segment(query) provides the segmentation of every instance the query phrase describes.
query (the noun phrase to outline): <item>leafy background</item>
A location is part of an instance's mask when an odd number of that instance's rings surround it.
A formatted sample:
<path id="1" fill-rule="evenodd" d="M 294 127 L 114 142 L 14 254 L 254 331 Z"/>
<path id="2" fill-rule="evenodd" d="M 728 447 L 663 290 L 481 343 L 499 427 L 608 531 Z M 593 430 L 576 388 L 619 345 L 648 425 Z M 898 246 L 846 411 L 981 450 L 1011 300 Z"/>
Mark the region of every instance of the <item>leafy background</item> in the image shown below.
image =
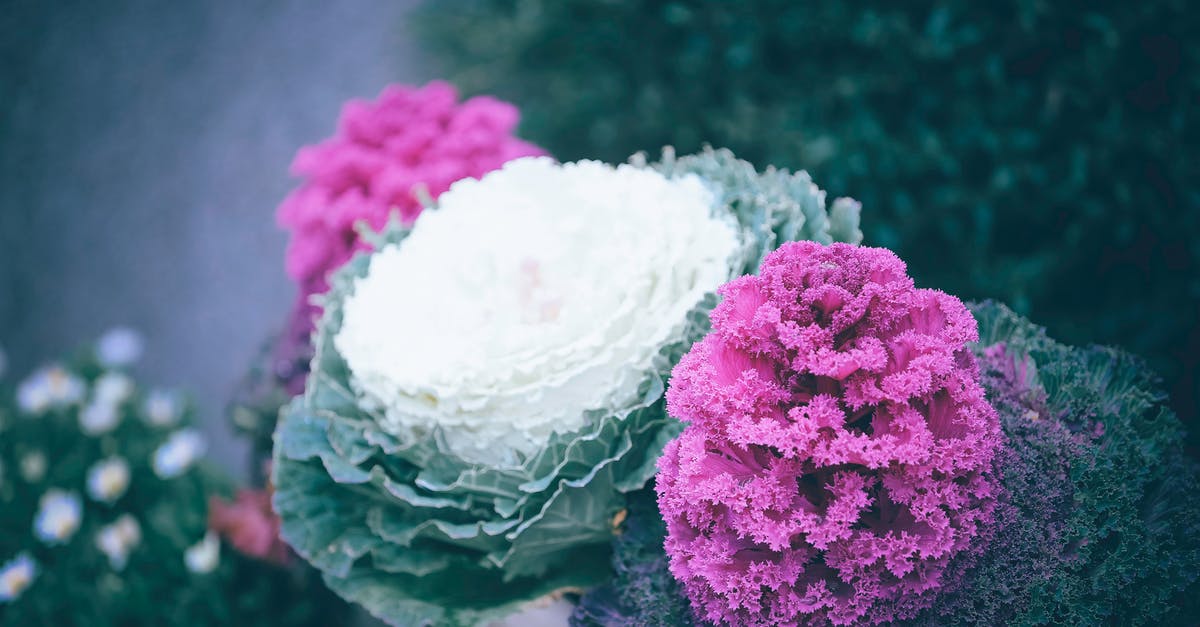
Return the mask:
<path id="1" fill-rule="evenodd" d="M 1117 344 L 1145 356 L 1165 377 L 1179 415 L 1196 431 L 1200 354 L 1200 119 L 1200 48 L 1193 40 L 1200 27 L 1200 6 L 1186 0 L 1084 2 L 927 0 L 899 4 L 876 0 L 812 3 L 771 0 L 714 3 L 701 0 L 441 0 L 425 3 L 411 27 L 447 77 L 469 91 L 494 93 L 522 107 L 522 134 L 563 159 L 591 157 L 613 160 L 671 143 L 684 153 L 710 141 L 756 163 L 807 169 L 833 195 L 851 195 L 864 202 L 865 243 L 894 248 L 920 284 L 940 288 L 965 298 L 994 298 L 1007 302 L 1066 342 Z"/>

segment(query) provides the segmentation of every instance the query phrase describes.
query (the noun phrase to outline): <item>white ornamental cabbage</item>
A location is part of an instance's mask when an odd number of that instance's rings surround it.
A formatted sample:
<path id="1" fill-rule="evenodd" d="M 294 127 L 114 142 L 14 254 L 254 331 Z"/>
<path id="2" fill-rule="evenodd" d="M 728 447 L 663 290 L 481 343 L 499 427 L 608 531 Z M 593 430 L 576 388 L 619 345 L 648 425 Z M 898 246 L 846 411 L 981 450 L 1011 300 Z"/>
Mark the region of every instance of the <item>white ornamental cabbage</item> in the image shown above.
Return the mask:
<path id="1" fill-rule="evenodd" d="M 728 212 L 717 210 L 715 194 L 694 174 L 671 179 L 653 170 L 588 161 L 561 165 L 544 156 L 516 160 L 480 180 L 463 179 L 440 197 L 438 210 L 424 213 L 406 239 L 378 250 L 344 302 L 342 324 L 333 344 L 346 361 L 363 409 L 382 414 L 381 428 L 407 441 L 441 429 L 451 450 L 465 460 L 494 465 L 514 465 L 544 446 L 553 432 L 571 432 L 585 426 L 587 411 L 629 405 L 662 346 L 680 339 L 690 311 L 729 276 L 731 263 L 740 249 L 736 222 Z"/>
<path id="2" fill-rule="evenodd" d="M 274 480 L 284 539 L 320 570 L 334 590 L 392 624 L 480 624 L 554 591 L 593 584 L 607 574 L 606 549 L 627 493 L 641 488 L 652 475 L 662 447 L 680 428 L 663 410 L 664 379 L 681 354 L 706 331 L 717 285 L 756 269 L 763 256 L 783 240 L 859 241 L 857 202 L 841 199 L 826 210 L 824 193 L 803 173 L 769 170 L 762 174 L 727 151 L 708 151 L 696 156 L 615 167 L 593 161 L 559 165 L 546 158 L 520 159 L 480 179 L 458 181 L 409 231 L 393 228 L 382 235 L 376 252 L 358 255 L 333 277 L 315 340 L 316 355 L 305 393 L 285 408 L 276 433 Z"/>

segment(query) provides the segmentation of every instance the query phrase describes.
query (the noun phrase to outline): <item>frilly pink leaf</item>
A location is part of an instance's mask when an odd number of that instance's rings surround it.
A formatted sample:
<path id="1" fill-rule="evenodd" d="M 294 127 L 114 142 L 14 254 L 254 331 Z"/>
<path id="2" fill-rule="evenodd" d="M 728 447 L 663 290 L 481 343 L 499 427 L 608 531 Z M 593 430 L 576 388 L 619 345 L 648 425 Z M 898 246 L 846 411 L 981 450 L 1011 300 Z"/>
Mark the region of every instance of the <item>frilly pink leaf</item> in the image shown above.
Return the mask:
<path id="1" fill-rule="evenodd" d="M 902 261 L 886 249 L 798 242 L 785 245 L 766 258 L 758 276 L 743 276 L 722 287 L 723 301 L 712 313 L 712 330 L 676 366 L 667 395 L 670 414 L 690 424 L 659 461 L 658 500 L 668 528 L 666 546 L 671 568 L 702 618 L 719 624 L 768 625 L 879 623 L 906 617 L 932 600 L 949 559 L 967 549 L 990 521 L 998 488 L 991 473 L 993 457 L 1003 438 L 996 413 L 985 400 L 976 365 L 965 344 L 977 339 L 976 323 L 961 301 L 938 291 L 915 288 Z"/>

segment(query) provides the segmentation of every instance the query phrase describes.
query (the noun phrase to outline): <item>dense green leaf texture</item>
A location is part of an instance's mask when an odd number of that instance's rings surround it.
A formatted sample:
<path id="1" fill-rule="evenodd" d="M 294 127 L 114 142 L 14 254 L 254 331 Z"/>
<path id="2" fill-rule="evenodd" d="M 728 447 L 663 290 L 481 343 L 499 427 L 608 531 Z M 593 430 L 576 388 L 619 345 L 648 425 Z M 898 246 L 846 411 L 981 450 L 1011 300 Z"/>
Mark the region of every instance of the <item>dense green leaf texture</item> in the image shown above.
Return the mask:
<path id="1" fill-rule="evenodd" d="M 664 381 L 676 361 L 708 328 L 707 313 L 716 300 L 711 294 L 690 314 L 683 335 L 663 348 L 642 384 L 640 398 L 627 406 L 594 411 L 585 427 L 573 433 L 556 434 L 545 447 L 516 466 L 495 467 L 466 463 L 449 451 L 438 431 L 415 441 L 402 441 L 379 429 L 379 417 L 359 407 L 346 364 L 332 343 L 342 321 L 342 303 L 369 266 L 369 255 L 360 255 L 335 274 L 316 337 L 316 352 L 305 393 L 284 409 L 275 437 L 275 507 L 283 519 L 283 536 L 301 555 L 323 571 L 331 588 L 388 622 L 399 625 L 467 625 L 483 623 L 541 597 L 598 583 L 607 575 L 613 518 L 625 505 L 625 494 L 642 488 L 653 473 L 662 447 L 681 427 L 664 413 Z M 710 151 L 677 159 L 668 151 L 660 163 L 633 162 L 674 176 L 695 173 L 710 183 L 721 201 L 717 210 L 730 212 L 742 226 L 742 260 L 729 270 L 731 277 L 756 270 L 762 255 L 782 242 L 795 239 L 859 242 L 858 203 L 841 198 L 826 212 L 823 194 L 805 174 L 774 170 L 759 173 L 727 151 Z M 403 245 L 404 231 L 393 227 L 384 236 Z"/>
<path id="2" fill-rule="evenodd" d="M 1131 355 L 1105 347 L 1073 348 L 1050 340 L 1041 329 L 1002 305 L 987 303 L 971 306 L 980 326 L 981 341 L 976 347 L 985 387 L 1000 416 L 1008 442 L 996 463 L 1005 490 L 991 534 L 983 536 L 977 550 L 956 560 L 943 577 L 943 587 L 935 603 L 908 622 L 920 625 L 1192 625 L 1200 612 L 1196 581 L 1200 575 L 1200 492 L 1196 465 L 1182 454 L 1180 425 L 1164 404 L 1165 398 L 1153 373 Z M 575 625 L 692 625 L 686 602 L 669 574 L 662 546 L 665 530 L 654 507 L 630 508 L 627 531 L 614 541 L 615 576 L 609 584 L 586 595 L 571 621 Z M 633 496 L 631 500 L 654 498 L 652 494 Z"/>
<path id="3" fill-rule="evenodd" d="M 727 146 L 752 162 L 806 169 L 833 193 L 851 193 L 872 210 L 865 243 L 895 249 L 920 285 L 933 285 L 964 298 L 996 298 L 1046 325 L 1063 341 L 1111 343 L 1148 356 L 1166 379 L 1186 423 L 1194 420 L 1200 383 L 1200 258 L 1200 45 L 1200 4 L 1193 0 L 987 1 L 956 0 L 800 2 L 792 0 L 428 0 L 411 29 L 441 63 L 440 73 L 471 93 L 492 93 L 522 108 L 521 134 L 563 159 L 611 158 L 668 144 L 691 151 L 706 142 Z"/>
<path id="4" fill-rule="evenodd" d="M 573 627 L 691 627 L 694 623 L 689 602 L 678 583 L 668 570 L 668 559 L 663 550 L 666 528 L 657 508 L 655 491 L 652 485 L 629 496 L 628 516 L 613 541 L 613 577 L 610 582 L 585 594 L 571 617 Z"/>
<path id="5" fill-rule="evenodd" d="M 1200 573 L 1200 491 L 1196 464 L 1182 453 L 1180 424 L 1169 409 L 1158 377 L 1138 359 L 1126 353 L 1105 347 L 1073 348 L 1048 339 L 1043 330 L 1003 306 L 987 303 L 972 308 L 980 324 L 980 362 L 989 397 L 999 412 L 1009 443 L 997 466 L 1009 496 L 998 512 L 995 535 L 975 563 L 964 559 L 960 589 L 943 596 L 921 621 L 931 625 L 1021 624 L 1122 625 L 1160 623 L 1192 625 L 1200 609 L 1196 583 Z"/>

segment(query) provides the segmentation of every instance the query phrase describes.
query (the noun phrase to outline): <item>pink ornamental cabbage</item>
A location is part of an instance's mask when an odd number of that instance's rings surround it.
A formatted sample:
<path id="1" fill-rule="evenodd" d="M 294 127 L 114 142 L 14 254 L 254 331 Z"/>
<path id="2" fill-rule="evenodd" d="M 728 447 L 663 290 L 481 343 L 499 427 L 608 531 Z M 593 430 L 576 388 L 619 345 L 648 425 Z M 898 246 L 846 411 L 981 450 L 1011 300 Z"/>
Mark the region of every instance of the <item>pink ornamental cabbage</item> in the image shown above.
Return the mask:
<path id="1" fill-rule="evenodd" d="M 712 332 L 693 347 L 675 368 L 667 395 L 670 414 L 691 424 L 664 450 L 657 482 L 659 505 L 668 527 L 666 545 L 672 574 L 681 581 L 699 617 L 719 624 L 771 625 L 876 623 L 905 618 L 932 601 L 949 560 L 964 551 L 981 549 L 971 543 L 988 528 L 999 489 L 991 465 L 1003 438 L 995 411 L 984 398 L 975 361 L 965 345 L 977 339 L 976 323 L 961 301 L 939 291 L 915 288 L 902 261 L 886 249 L 795 241 L 768 255 L 758 276 L 744 276 L 721 287 L 723 302 L 712 312 Z"/>
<path id="2" fill-rule="evenodd" d="M 546 154 L 538 147 L 512 136 L 520 116 L 515 106 L 483 95 L 459 103 L 456 90 L 447 83 L 435 81 L 419 88 L 396 85 L 386 87 L 375 102 L 352 100 L 343 108 L 335 136 L 321 143 L 301 149 L 292 164 L 292 172 L 306 181 L 286 198 L 278 210 L 278 222 L 292 232 L 286 262 L 288 274 L 300 284 L 302 307 L 310 294 L 326 292 L 328 274 L 366 246 L 359 238 L 354 226 L 361 220 L 378 232 L 395 210 L 405 224 L 412 224 L 422 209 L 418 190 L 423 189 L 435 198 L 459 178 L 478 177 L 517 157 Z"/>

